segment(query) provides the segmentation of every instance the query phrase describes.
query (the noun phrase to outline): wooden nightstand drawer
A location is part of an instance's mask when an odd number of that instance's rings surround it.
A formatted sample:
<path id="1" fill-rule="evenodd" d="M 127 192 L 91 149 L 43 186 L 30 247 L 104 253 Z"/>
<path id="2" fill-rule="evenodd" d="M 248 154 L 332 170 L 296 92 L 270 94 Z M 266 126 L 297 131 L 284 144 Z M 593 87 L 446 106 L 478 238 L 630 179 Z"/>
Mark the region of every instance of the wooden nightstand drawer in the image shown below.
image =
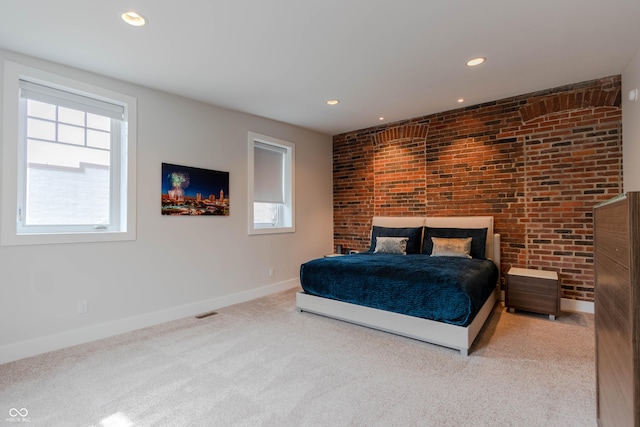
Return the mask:
<path id="1" fill-rule="evenodd" d="M 516 309 L 544 314 L 548 314 L 550 319 L 554 319 L 560 313 L 560 290 L 558 277 L 556 272 L 540 270 L 527 269 L 512 267 L 507 274 L 507 283 L 505 295 L 505 306 L 512 311 Z"/>
<path id="2" fill-rule="evenodd" d="M 526 277 L 515 275 L 508 275 L 509 291 L 517 291 L 537 294 L 548 295 L 553 297 L 557 297 L 558 291 L 558 281 L 554 280 L 530 277 Z"/>
<path id="3" fill-rule="evenodd" d="M 509 308 L 525 310 L 537 313 L 557 315 L 558 313 L 558 299 L 556 295 L 547 295 L 509 290 L 509 301 L 508 306 Z"/>

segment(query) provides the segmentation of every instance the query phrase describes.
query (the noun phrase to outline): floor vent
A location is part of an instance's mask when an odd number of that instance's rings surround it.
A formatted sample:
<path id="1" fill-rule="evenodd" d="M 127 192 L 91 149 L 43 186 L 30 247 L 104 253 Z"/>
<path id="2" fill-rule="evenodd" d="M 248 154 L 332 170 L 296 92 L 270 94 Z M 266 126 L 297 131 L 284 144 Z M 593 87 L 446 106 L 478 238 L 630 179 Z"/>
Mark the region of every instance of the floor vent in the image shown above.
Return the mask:
<path id="1" fill-rule="evenodd" d="M 198 318 L 196 319 L 201 319 L 218 314 L 217 312 L 213 311 L 209 312 L 208 312 L 200 314 L 194 317 Z"/>

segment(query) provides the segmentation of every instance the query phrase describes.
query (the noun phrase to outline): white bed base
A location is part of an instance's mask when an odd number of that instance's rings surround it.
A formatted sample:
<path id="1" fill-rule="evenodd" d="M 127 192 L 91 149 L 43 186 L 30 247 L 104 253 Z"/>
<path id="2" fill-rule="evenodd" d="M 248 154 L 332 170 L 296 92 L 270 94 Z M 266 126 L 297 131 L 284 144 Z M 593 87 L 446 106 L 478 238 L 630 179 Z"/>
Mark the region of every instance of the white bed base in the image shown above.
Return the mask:
<path id="1" fill-rule="evenodd" d="M 468 356 L 469 350 L 500 296 L 499 283 L 475 317 L 470 325 L 463 327 L 353 304 L 311 295 L 299 291 L 296 296 L 297 311 L 307 312 L 325 316 L 442 346 L 458 350 L 464 356 Z M 433 227 L 476 228 L 488 227 L 486 253 L 493 254 L 492 259 L 499 269 L 500 263 L 500 234 L 493 234 L 493 217 L 447 217 L 415 218 L 374 217 L 373 225 L 392 227 L 407 227 L 425 225 Z"/>

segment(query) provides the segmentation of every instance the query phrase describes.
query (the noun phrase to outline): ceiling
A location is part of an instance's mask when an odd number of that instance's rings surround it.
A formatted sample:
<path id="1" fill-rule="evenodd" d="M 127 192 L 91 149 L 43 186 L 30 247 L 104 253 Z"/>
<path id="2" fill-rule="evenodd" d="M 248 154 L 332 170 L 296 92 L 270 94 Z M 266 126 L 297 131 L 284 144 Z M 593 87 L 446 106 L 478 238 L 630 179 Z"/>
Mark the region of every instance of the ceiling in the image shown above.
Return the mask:
<path id="1" fill-rule="evenodd" d="M 235 110 L 294 124 L 331 135 L 563 85 L 621 73 L 640 46 L 640 0 L 320 0 L 190 0 L 181 2 L 165 0 L 0 0 L 0 47 Z M 130 27 L 119 19 L 120 12 L 134 9 L 149 19 L 145 27 Z M 477 56 L 487 57 L 486 63 L 474 68 L 466 67 L 466 61 Z M 340 99 L 339 105 L 327 106 L 328 99 Z"/>

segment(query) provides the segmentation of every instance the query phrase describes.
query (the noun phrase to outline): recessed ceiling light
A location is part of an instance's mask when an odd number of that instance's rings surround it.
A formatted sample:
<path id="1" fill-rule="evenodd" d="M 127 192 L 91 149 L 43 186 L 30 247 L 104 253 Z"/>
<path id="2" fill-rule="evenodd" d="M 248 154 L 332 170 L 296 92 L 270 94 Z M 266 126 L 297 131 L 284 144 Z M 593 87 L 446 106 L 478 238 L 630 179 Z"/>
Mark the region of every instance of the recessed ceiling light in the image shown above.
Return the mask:
<path id="1" fill-rule="evenodd" d="M 382 117 L 379 117 L 379 120 L 382 121 L 384 120 L 384 117 L 380 116 Z"/>
<path id="2" fill-rule="evenodd" d="M 331 99 L 333 100 L 328 100 L 326 103 L 329 105 L 335 105 L 339 104 L 340 101 L 336 99 Z"/>
<path id="3" fill-rule="evenodd" d="M 471 67 L 479 65 L 485 62 L 486 60 L 486 58 L 482 57 L 478 57 L 470 60 L 466 63 L 466 65 Z"/>
<path id="4" fill-rule="evenodd" d="M 459 103 L 463 103 L 464 101 L 464 99 L 462 98 L 460 98 L 456 101 Z"/>
<path id="5" fill-rule="evenodd" d="M 142 26 L 146 24 L 146 20 L 143 16 L 138 13 L 134 11 L 130 11 L 126 12 L 121 13 L 121 19 L 122 17 L 123 21 L 130 25 L 135 26 Z"/>

